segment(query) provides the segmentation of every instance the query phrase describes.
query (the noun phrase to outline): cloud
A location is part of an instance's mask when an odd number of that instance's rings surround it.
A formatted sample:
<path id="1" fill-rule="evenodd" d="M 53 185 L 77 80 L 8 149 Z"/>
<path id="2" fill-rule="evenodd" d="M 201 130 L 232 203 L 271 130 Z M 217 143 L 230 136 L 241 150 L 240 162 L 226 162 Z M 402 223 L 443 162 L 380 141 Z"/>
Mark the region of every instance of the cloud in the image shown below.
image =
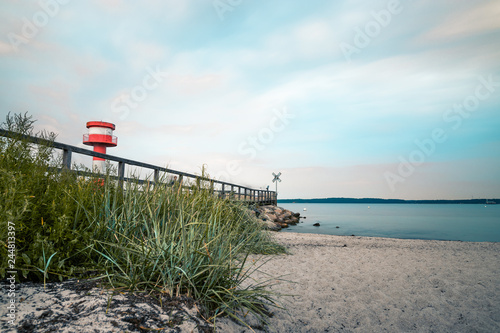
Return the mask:
<path id="1" fill-rule="evenodd" d="M 443 23 L 429 31 L 429 32 L 422 37 L 425 41 L 436 43 L 443 42 L 447 43 L 454 40 L 478 35 L 482 35 L 496 31 L 500 29 L 500 21 L 498 18 L 500 15 L 500 6 L 494 1 L 488 1 L 471 8 L 466 8 L 459 12 L 451 14 L 445 19 Z"/>
<path id="2" fill-rule="evenodd" d="M 0 105 L 4 111 L 32 111 L 40 125 L 58 131 L 62 142 L 80 144 L 86 121 L 100 119 L 116 123 L 119 145 L 112 154 L 159 164 L 171 162 L 175 165 L 196 170 L 205 162 L 216 175 L 232 158 L 240 161 L 244 170 L 232 180 L 253 186 L 266 186 L 273 171 L 284 171 L 283 192 L 296 196 L 392 196 L 382 176 L 387 167 L 415 148 L 414 139 L 426 138 L 433 129 L 442 125 L 443 113 L 474 92 L 479 77 L 497 72 L 500 49 L 495 38 L 500 24 L 494 19 L 500 13 L 494 2 L 419 1 L 409 3 L 350 64 L 346 61 L 339 47 L 340 42 L 352 43 L 356 27 L 362 28 L 373 19 L 372 12 L 387 9 L 387 1 L 362 2 L 358 1 L 275 2 L 261 3 L 244 1 L 221 21 L 211 2 L 154 0 L 145 5 L 116 0 L 69 2 L 31 42 L 14 55 L 6 38 L 0 41 L 2 99 Z M 428 162 L 450 161 L 475 150 L 478 158 L 492 153 L 480 148 L 499 141 L 496 133 L 498 95 L 491 95 L 468 119 Z M 251 159 L 238 153 L 238 146 L 268 128 L 274 110 L 285 107 L 296 117 Z M 11 0 L 0 14 L 2 34 L 21 31 L 24 17 L 30 18 L 41 8 L 36 1 L 27 7 Z M 113 111 L 113 99 L 139 93 L 149 69 L 158 69 L 165 75 L 128 114 Z M 429 164 L 396 194 L 409 197 L 427 193 L 424 184 L 432 188 L 432 182 L 439 178 Z M 467 168 L 464 172 L 454 173 L 448 181 L 474 181 Z M 443 185 L 442 193 L 457 186 L 436 182 Z M 498 158 L 494 158 L 491 165 L 498 166 Z"/>
<path id="3" fill-rule="evenodd" d="M 14 53 L 14 50 L 11 45 L 8 44 L 4 42 L 0 41 L 0 54 Z"/>

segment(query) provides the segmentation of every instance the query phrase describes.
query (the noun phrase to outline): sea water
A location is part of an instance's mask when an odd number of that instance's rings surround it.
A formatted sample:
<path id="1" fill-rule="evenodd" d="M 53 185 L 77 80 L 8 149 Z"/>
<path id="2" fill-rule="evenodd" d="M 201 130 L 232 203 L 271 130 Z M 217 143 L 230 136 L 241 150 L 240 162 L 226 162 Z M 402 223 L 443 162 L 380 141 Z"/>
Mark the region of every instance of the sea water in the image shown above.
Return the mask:
<path id="1" fill-rule="evenodd" d="M 297 225 L 281 230 L 285 232 L 312 233 L 349 236 L 353 235 L 360 236 L 417 239 L 492 242 L 500 242 L 500 205 L 458 204 L 342 204 L 316 203 L 283 203 L 279 206 L 301 214 L 305 218 Z M 320 226 L 312 226 L 318 222 Z"/>

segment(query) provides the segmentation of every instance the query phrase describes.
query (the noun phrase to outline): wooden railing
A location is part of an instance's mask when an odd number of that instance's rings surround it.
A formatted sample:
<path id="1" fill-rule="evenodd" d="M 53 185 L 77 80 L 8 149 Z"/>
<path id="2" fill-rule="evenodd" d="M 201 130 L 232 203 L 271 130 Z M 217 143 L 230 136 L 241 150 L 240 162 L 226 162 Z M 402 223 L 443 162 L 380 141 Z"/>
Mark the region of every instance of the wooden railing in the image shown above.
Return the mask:
<path id="1" fill-rule="evenodd" d="M 202 181 L 208 182 L 215 195 L 225 198 L 232 198 L 236 200 L 241 200 L 249 203 L 277 205 L 277 195 L 274 191 L 255 189 L 239 185 L 175 170 L 170 169 L 150 164 L 92 151 L 74 146 L 27 135 L 22 135 L 18 133 L 6 130 L 0 129 L 0 136 L 10 138 L 22 140 L 36 144 L 50 146 L 56 149 L 62 150 L 62 167 L 57 169 L 66 170 L 83 174 L 90 174 L 86 172 L 71 170 L 72 153 L 102 158 L 111 161 L 118 162 L 117 175 L 112 177 L 119 181 L 119 186 L 123 186 L 123 182 L 128 181 L 137 181 L 140 183 L 149 182 L 153 184 L 160 182 L 160 174 L 161 172 L 177 176 L 176 182 L 182 185 L 185 179 L 192 179 L 196 183 Z M 125 177 L 125 171 L 126 165 L 139 167 L 152 170 L 153 172 L 153 180 L 140 180 Z M 216 189 L 215 186 L 220 186 L 220 189 Z"/>

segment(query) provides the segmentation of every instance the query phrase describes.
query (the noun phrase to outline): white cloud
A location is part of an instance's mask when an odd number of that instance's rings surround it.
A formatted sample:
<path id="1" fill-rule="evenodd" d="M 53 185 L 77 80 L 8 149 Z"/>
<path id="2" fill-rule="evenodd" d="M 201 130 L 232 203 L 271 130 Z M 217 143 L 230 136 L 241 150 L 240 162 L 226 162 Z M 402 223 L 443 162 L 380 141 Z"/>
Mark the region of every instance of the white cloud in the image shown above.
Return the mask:
<path id="1" fill-rule="evenodd" d="M 14 53 L 14 50 L 11 45 L 8 44 L 4 42 L 0 41 L 0 54 Z"/>
<path id="2" fill-rule="evenodd" d="M 496 30 L 500 29 L 500 20 L 498 19 L 500 15 L 500 7 L 497 1 L 487 1 L 470 8 L 466 8 L 460 12 L 451 14 L 445 19 L 443 23 L 431 30 L 421 38 L 427 41 L 436 43 L 441 42 L 448 42 L 455 39 L 461 39 L 465 37 L 469 37 L 475 35 L 490 33 Z"/>
<path id="3" fill-rule="evenodd" d="M 5 110 L 32 111 L 42 126 L 60 133 L 61 141 L 79 145 L 86 121 L 100 119 L 116 123 L 119 146 L 110 153 L 156 164 L 170 162 L 181 168 L 197 169 L 206 162 L 215 175 L 232 159 L 240 160 L 244 171 L 232 180 L 254 186 L 266 186 L 272 171 L 284 171 L 283 191 L 291 196 L 391 196 L 381 176 L 386 167 L 377 164 L 406 151 L 414 139 L 427 134 L 448 108 L 473 92 L 479 75 L 488 75 L 497 69 L 500 51 L 494 35 L 500 24 L 494 19 L 500 12 L 493 2 L 469 3 L 419 1 L 405 7 L 403 12 L 349 65 L 339 49 L 339 42 L 352 42 L 355 27 L 361 27 L 372 19 L 371 11 L 386 8 L 386 1 L 362 2 L 311 3 L 303 13 L 287 2 L 265 6 L 249 2 L 237 8 L 227 20 L 221 22 L 210 2 L 153 0 L 146 5 L 114 0 L 89 2 L 72 2 L 26 47 L 13 58 L 7 40 L 0 41 L 3 98 L 1 103 Z M 238 145 L 267 127 L 275 109 L 284 108 L 296 116 L 295 120 L 250 161 L 238 153 Z M 130 95 L 133 88 L 143 83 L 148 68 L 169 74 L 123 119 L 111 109 L 114 97 Z M 36 2 L 26 9 L 11 1 L 13 8 L 4 18 L 0 32 L 20 31 L 23 15 L 28 17 L 40 9 Z M 476 133 L 486 141 L 496 134 L 470 120 L 468 129 L 456 133 L 457 141 L 465 139 L 464 133 Z M 401 195 L 410 196 L 425 192 L 412 180 Z M 491 115 L 490 128 L 496 122 L 494 112 L 481 109 L 475 115 Z M 426 171 L 414 178 L 429 185 Z M 469 177 L 465 172 L 454 175 L 449 181 Z M 497 100 L 492 98 L 480 106 L 493 106 Z"/>

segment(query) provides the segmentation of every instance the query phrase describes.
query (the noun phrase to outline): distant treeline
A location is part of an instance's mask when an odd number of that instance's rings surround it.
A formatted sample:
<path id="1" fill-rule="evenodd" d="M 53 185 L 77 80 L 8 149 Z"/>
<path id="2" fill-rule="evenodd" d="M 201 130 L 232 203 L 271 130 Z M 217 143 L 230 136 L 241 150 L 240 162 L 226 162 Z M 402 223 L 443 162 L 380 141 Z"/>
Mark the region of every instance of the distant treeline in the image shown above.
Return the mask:
<path id="1" fill-rule="evenodd" d="M 414 200 L 392 199 L 368 198 L 316 198 L 314 199 L 279 199 L 277 203 L 347 203 L 370 204 L 375 204 L 379 203 L 388 204 L 487 204 L 496 204 L 500 203 L 500 199 L 473 199 L 451 200 Z"/>

